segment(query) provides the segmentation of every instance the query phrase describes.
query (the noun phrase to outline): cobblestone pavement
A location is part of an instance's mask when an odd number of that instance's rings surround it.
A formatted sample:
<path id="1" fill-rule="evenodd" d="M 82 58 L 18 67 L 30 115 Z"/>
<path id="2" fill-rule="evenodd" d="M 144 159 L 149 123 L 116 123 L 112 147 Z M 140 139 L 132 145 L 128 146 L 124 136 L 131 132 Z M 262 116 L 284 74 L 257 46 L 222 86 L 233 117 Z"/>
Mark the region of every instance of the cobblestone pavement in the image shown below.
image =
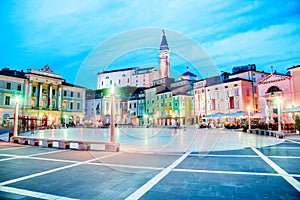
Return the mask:
<path id="1" fill-rule="evenodd" d="M 269 146 L 247 147 L 239 149 L 210 151 L 154 152 L 135 153 L 124 151 L 114 153 L 97 150 L 91 151 L 63 150 L 55 148 L 45 148 L 26 145 L 21 145 L 4 142 L 0 142 L 0 199 L 7 199 L 300 199 L 300 137 L 291 137 Z"/>

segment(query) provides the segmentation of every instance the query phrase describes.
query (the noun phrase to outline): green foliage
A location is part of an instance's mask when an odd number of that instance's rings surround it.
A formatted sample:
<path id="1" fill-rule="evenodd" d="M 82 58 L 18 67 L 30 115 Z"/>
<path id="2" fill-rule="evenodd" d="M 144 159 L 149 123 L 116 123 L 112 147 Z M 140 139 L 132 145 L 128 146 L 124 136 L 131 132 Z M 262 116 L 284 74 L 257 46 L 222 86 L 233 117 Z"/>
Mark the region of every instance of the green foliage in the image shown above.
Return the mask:
<path id="1" fill-rule="evenodd" d="M 295 120 L 295 124 L 296 130 L 299 130 L 300 132 L 300 119 L 299 115 L 296 115 Z"/>

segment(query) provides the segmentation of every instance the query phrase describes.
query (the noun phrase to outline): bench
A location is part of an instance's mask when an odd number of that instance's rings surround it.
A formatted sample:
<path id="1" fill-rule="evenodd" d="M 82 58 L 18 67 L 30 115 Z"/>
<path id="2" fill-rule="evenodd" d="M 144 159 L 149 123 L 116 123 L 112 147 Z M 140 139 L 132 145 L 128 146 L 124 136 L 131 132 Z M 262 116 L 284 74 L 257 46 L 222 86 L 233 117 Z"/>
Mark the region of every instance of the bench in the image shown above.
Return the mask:
<path id="1" fill-rule="evenodd" d="M 58 143 L 58 148 L 61 149 L 70 149 L 70 143 L 74 143 L 78 144 L 78 150 L 90 150 L 92 144 L 100 144 L 105 145 L 105 151 L 110 152 L 118 152 L 120 147 L 119 143 L 110 142 L 106 141 L 90 141 L 70 140 L 51 139 L 43 138 L 34 138 L 23 136 L 15 136 L 11 137 L 11 142 L 15 143 L 24 144 L 35 146 L 39 146 L 40 140 L 42 141 L 42 147 L 53 147 L 53 143 L 56 142 Z"/>

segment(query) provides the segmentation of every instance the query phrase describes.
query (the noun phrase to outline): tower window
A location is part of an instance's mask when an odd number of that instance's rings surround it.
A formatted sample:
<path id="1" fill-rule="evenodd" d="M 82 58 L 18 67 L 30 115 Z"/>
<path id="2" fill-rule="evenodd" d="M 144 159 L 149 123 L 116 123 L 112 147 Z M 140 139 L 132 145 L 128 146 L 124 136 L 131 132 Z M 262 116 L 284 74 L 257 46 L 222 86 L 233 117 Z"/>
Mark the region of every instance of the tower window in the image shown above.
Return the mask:
<path id="1" fill-rule="evenodd" d="M 6 89 L 11 89 L 11 83 L 7 83 L 7 85 Z"/>
<path id="2" fill-rule="evenodd" d="M 17 90 L 20 91 L 21 91 L 21 84 L 18 84 L 17 86 Z"/>

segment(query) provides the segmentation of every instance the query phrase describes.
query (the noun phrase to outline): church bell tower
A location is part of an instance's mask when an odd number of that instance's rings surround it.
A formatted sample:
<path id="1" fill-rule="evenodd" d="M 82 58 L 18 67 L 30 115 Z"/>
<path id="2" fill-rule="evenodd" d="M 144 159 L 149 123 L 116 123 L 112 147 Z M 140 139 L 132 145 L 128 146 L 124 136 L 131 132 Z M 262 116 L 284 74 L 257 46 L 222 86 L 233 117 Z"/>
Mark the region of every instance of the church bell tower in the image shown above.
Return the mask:
<path id="1" fill-rule="evenodd" d="M 160 68 L 159 72 L 160 78 L 166 78 L 166 77 L 170 78 L 170 53 L 166 37 L 164 29 L 162 32 L 163 32 L 162 40 L 160 46 L 160 53 L 159 57 L 160 61 Z"/>

